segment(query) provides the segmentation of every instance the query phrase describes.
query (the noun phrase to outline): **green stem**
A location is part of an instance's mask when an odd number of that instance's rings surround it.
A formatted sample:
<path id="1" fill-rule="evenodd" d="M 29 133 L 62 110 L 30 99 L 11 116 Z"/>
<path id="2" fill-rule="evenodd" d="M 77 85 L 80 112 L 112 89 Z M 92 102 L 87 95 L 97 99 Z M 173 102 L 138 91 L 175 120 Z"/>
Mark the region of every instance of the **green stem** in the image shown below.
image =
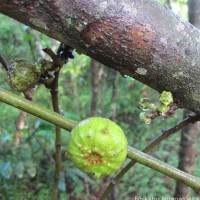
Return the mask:
<path id="1" fill-rule="evenodd" d="M 16 95 L 10 92 L 0 89 L 0 101 L 1 101 L 15 107 L 25 111 L 33 115 L 43 119 L 45 120 L 69 131 L 71 131 L 73 127 L 77 125 L 78 122 L 68 119 L 54 112 L 48 110 L 36 104 Z M 179 170 L 168 165 L 150 156 L 130 147 L 128 147 L 128 153 L 127 157 L 147 166 L 175 179 L 181 180 L 182 181 L 186 184 L 192 188 L 199 194 L 200 194 L 200 179 L 192 176 Z"/>
<path id="2" fill-rule="evenodd" d="M 45 106 L 40 106 L 19 96 L 10 92 L 4 90 L 0 88 L 0 101 L 22 110 L 33 115 L 51 123 L 60 127 L 68 131 L 70 131 L 72 130 L 74 126 L 76 126 L 78 122 L 74 121 L 63 116 L 57 113 L 51 111 L 45 108 L 43 107 Z"/>
<path id="3" fill-rule="evenodd" d="M 184 127 L 191 123 L 194 123 L 200 120 L 200 116 L 196 114 L 191 114 L 179 123 L 172 127 L 167 130 L 164 131 L 149 143 L 143 151 L 143 152 L 147 153 L 154 149 L 159 143 L 173 134 L 180 130 Z M 100 200 L 104 200 L 106 197 L 110 192 L 120 181 L 127 172 L 137 163 L 135 160 L 131 160 L 119 173 L 114 179 L 114 180 L 110 182 L 110 183 L 106 189 L 103 193 L 100 198 Z"/>
<path id="4" fill-rule="evenodd" d="M 138 150 L 131 147 L 128 147 L 128 153 L 127 157 L 136 161 L 155 170 L 172 178 L 181 181 L 190 187 L 198 194 L 200 194 L 200 178 L 195 177 L 182 171 L 175 168 L 167 164 L 144 153 Z"/>

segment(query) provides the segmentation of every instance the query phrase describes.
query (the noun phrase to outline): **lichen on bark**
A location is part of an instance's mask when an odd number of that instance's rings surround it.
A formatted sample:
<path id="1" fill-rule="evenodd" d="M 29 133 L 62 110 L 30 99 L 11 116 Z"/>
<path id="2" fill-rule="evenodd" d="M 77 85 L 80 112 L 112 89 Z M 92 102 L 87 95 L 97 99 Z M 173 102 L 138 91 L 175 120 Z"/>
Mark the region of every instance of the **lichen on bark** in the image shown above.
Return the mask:
<path id="1" fill-rule="evenodd" d="M 160 92 L 165 90 L 171 91 L 176 102 L 181 106 L 200 113 L 200 82 L 199 78 L 200 74 L 200 31 L 187 22 L 182 20 L 168 9 L 164 7 L 154 0 L 130 0 L 126 1 L 90 0 L 62 0 L 58 1 L 50 0 L 46 2 L 41 0 L 37 1 L 13 0 L 8 1 L 0 0 L 0 12 L 16 19 L 48 35 L 73 47 L 79 52 L 86 54 L 106 65 L 117 70 L 124 75 L 130 76 L 146 84 Z M 40 19 L 40 26 L 36 26 L 35 21 L 29 19 Z"/>

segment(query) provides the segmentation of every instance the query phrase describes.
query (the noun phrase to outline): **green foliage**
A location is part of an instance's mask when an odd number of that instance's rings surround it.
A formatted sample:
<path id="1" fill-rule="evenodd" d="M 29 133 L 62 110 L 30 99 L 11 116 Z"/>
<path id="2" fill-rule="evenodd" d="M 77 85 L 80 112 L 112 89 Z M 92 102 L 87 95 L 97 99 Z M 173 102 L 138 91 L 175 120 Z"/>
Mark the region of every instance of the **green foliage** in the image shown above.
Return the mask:
<path id="1" fill-rule="evenodd" d="M 188 20 L 188 8 L 187 4 L 188 0 L 169 0 L 171 1 L 163 0 L 159 0 L 157 1 L 167 6 L 168 7 L 169 7 L 169 3 L 167 2 L 170 2 L 171 10 L 183 18 L 183 19 Z"/>
<path id="2" fill-rule="evenodd" d="M 144 123 L 149 124 L 151 123 L 152 119 L 150 116 L 150 115 L 159 113 L 161 115 L 159 116 L 164 116 L 170 108 L 170 104 L 174 103 L 173 102 L 173 98 L 171 92 L 164 91 L 160 94 L 159 101 L 160 102 L 155 102 L 155 103 L 150 101 L 150 99 L 146 98 L 142 98 L 139 103 L 140 108 L 144 111 L 140 113 L 140 118 Z"/>
<path id="3" fill-rule="evenodd" d="M 0 102 L 0 199 L 37 199 L 42 200 L 50 198 L 54 175 L 55 139 L 54 126 L 37 118 L 27 114 L 25 120 L 25 126 L 21 131 L 21 141 L 19 145 L 16 144 L 16 124 L 19 117 L 20 111 L 4 104 Z M 173 116 L 164 121 L 161 119 L 156 119 L 150 125 L 146 125 L 138 119 L 141 111 L 139 104 L 141 98 L 147 99 L 151 98 L 153 103 L 159 98 L 159 94 L 146 86 L 129 77 L 124 78 L 117 74 L 117 88 L 116 113 L 115 120 L 122 128 L 127 136 L 129 145 L 142 150 L 148 143 L 165 129 L 166 129 L 182 119 L 182 112 L 179 111 Z M 90 116 L 90 111 L 92 94 L 91 77 L 90 58 L 84 55 L 75 54 L 75 59 L 71 61 L 62 68 L 60 76 L 59 91 L 59 99 L 62 111 L 65 116 L 78 121 Z M 39 33 L 31 32 L 31 29 L 17 22 L 0 14 L 0 52 L 6 58 L 9 63 L 16 58 L 24 58 L 35 61 L 41 56 L 38 50 L 37 42 L 40 42 L 41 48 L 52 47 L 55 42 L 49 38 Z M 116 195 L 118 199 L 129 199 L 134 196 L 149 197 L 172 197 L 175 186 L 175 182 L 171 179 L 138 164 L 135 168 L 129 171 L 123 179 L 123 183 L 119 185 L 116 190 Z M 68 160 L 64 160 L 60 177 L 59 189 L 60 199 L 89 199 L 93 193 L 98 193 L 101 184 L 106 184 L 106 180 L 94 180 L 79 170 Z M 98 116 L 109 118 L 112 112 L 113 98 L 113 85 L 116 74 L 110 69 L 102 67 L 103 74 L 102 78 L 99 82 Z M 154 156 L 176 167 L 178 159 L 177 155 L 179 143 L 179 135 L 177 134 L 158 145 L 160 146 L 152 152 Z M 52 109 L 50 98 L 50 92 L 43 86 L 39 86 L 33 93 L 33 101 L 47 108 Z M 68 147 L 69 132 L 62 130 L 62 151 L 65 153 Z M 186 1 L 171 1 L 174 12 L 179 8 L 175 5 L 181 5 L 183 9 L 183 16 L 186 16 Z M 200 152 L 199 151 L 200 147 L 198 144 L 195 174 L 199 175 Z M 3 71 L 0 77 L 0 81 L 1 87 L 11 90 L 5 82 L 5 72 Z M 163 0 L 162 3 L 167 3 Z"/>

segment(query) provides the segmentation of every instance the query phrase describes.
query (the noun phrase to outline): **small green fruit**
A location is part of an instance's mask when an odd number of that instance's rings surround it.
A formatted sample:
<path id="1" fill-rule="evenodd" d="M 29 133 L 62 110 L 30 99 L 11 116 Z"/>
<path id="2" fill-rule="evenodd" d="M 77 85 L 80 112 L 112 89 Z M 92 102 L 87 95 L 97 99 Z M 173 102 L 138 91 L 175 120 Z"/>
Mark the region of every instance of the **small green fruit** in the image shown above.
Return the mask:
<path id="1" fill-rule="evenodd" d="M 40 71 L 29 61 L 25 59 L 15 59 L 15 61 L 11 66 L 9 69 L 7 78 L 6 80 L 10 87 L 15 90 L 20 92 L 25 91 L 26 91 L 34 86 L 39 81 L 40 75 Z"/>
<path id="2" fill-rule="evenodd" d="M 29 61 L 25 59 L 15 59 L 14 63 L 10 66 L 6 80 L 10 87 L 15 90 L 20 92 L 24 92 L 34 87 L 39 83 L 41 76 L 45 71 L 46 70 L 52 67 L 52 62 L 48 61 L 44 59 L 40 59 L 35 63 L 34 64 Z"/>
<path id="3" fill-rule="evenodd" d="M 72 130 L 69 143 L 69 148 L 67 154 L 73 162 L 75 166 L 85 172 L 93 175 L 97 178 L 102 177 L 100 176 L 108 175 L 118 170 L 124 161 L 126 157 L 127 153 L 127 140 L 122 129 L 115 123 L 108 119 L 99 117 L 92 117 L 82 121 Z"/>

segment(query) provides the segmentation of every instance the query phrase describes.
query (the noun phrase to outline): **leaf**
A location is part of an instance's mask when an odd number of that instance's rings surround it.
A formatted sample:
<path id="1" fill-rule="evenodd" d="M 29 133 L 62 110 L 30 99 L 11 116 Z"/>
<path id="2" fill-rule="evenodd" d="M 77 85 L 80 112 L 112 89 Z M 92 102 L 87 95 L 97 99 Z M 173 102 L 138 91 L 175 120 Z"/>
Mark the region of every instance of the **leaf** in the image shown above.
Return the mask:
<path id="1" fill-rule="evenodd" d="M 81 195 L 82 194 L 84 189 L 83 186 L 83 185 L 78 186 L 80 187 L 75 187 L 74 189 L 74 193 L 78 195 Z"/>
<path id="2" fill-rule="evenodd" d="M 26 166 L 26 170 L 30 177 L 35 177 L 36 175 L 36 167 L 34 163 L 30 160 L 27 160 L 24 165 Z"/>
<path id="3" fill-rule="evenodd" d="M 80 119 L 78 116 L 72 113 L 68 112 L 64 112 L 64 116 L 73 120 L 79 121 Z"/>
<path id="4" fill-rule="evenodd" d="M 36 175 L 36 168 L 37 167 L 33 166 L 29 168 L 28 167 L 27 171 L 30 176 L 31 177 L 35 177 Z"/>
<path id="5" fill-rule="evenodd" d="M 26 41 L 30 41 L 35 39 L 34 35 L 32 34 L 27 34 L 29 33 L 25 34 L 23 38 L 25 42 Z"/>
<path id="6" fill-rule="evenodd" d="M 6 179 L 10 179 L 13 172 L 13 170 L 10 162 L 6 162 L 1 170 L 1 172 L 2 176 Z"/>
<path id="7" fill-rule="evenodd" d="M 38 119 L 36 126 L 37 125 L 38 125 L 40 126 L 36 128 L 39 128 L 43 130 L 50 131 L 52 131 L 52 125 L 48 122 L 47 122 L 40 120 L 40 123 Z"/>
<path id="8" fill-rule="evenodd" d="M 24 174 L 24 169 L 25 171 L 23 162 L 19 161 L 21 162 L 18 162 L 15 166 L 15 173 L 18 178 L 22 178 Z"/>
<path id="9" fill-rule="evenodd" d="M 14 153 L 16 158 L 17 156 L 19 160 L 27 160 L 31 159 L 32 153 L 31 148 L 28 144 L 24 144 L 20 146 L 22 147 L 18 149 L 17 148 L 15 152 Z"/>

